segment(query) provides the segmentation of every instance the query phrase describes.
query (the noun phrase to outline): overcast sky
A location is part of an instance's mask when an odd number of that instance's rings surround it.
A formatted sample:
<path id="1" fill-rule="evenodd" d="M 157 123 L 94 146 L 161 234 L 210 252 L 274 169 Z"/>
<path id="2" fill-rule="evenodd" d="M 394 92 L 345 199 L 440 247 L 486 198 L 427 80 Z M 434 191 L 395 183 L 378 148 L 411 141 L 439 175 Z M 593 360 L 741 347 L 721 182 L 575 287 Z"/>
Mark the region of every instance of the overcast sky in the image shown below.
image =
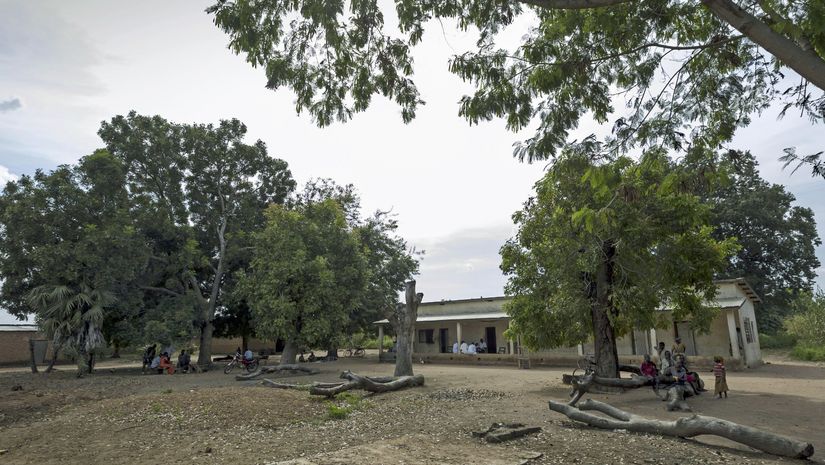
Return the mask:
<path id="1" fill-rule="evenodd" d="M 267 91 L 263 74 L 226 49 L 227 37 L 212 24 L 211 17 L 202 12 L 210 0 L 119 2 L 109 0 L 59 1 L 28 1 L 0 0 L 0 181 L 73 162 L 102 145 L 96 134 L 101 121 L 134 109 L 141 114 L 159 114 L 172 121 L 206 123 L 236 117 L 249 127 L 249 142 L 262 138 L 272 155 L 285 159 L 299 183 L 318 176 L 356 185 L 366 210 L 390 209 L 398 215 L 401 234 L 425 254 L 417 286 L 427 300 L 502 295 L 504 279 L 499 270 L 498 248 L 514 231 L 509 217 L 526 200 L 545 166 L 522 164 L 511 157 L 513 142 L 525 136 L 506 131 L 500 120 L 472 127 L 457 115 L 457 100 L 471 88 L 447 71 L 447 58 L 472 46 L 474 35 L 434 24 L 415 54 L 416 82 L 426 103 L 412 123 L 403 125 L 398 108 L 380 98 L 351 122 L 318 130 L 306 115 L 296 115 L 290 90 Z M 737 136 L 734 146 L 753 151 L 761 165 L 762 175 L 771 182 L 784 184 L 797 196 L 798 204 L 813 208 L 819 221 L 825 217 L 825 182 L 802 170 L 791 176 L 777 161 L 784 147 L 795 146 L 803 153 L 825 149 L 825 128 L 791 115 L 777 122 L 775 111 L 769 111 Z M 601 129 L 586 123 L 575 134 L 579 138 Z M 517 40 L 527 23 L 512 28 L 506 40 Z M 825 270 L 819 268 L 819 286 L 825 285 Z M 825 248 L 819 247 L 818 256 L 825 263 Z M 14 321 L 0 312 L 0 323 Z M 824 219 L 819 226 L 820 236 L 825 236 Z"/>

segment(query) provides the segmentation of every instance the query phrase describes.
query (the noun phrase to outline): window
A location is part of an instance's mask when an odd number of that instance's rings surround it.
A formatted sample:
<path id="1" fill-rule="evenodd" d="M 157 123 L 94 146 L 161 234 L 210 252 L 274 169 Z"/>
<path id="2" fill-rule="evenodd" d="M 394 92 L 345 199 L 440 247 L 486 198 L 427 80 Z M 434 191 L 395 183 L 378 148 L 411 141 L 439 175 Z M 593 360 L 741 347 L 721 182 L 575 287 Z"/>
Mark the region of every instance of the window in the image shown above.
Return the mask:
<path id="1" fill-rule="evenodd" d="M 421 343 L 434 344 L 434 329 L 426 329 L 424 330 L 418 330 L 418 342 Z"/>
<path id="2" fill-rule="evenodd" d="M 745 317 L 747 318 L 744 318 L 744 328 L 746 340 L 747 343 L 752 343 L 754 342 L 753 331 L 753 326 L 750 318 Z"/>

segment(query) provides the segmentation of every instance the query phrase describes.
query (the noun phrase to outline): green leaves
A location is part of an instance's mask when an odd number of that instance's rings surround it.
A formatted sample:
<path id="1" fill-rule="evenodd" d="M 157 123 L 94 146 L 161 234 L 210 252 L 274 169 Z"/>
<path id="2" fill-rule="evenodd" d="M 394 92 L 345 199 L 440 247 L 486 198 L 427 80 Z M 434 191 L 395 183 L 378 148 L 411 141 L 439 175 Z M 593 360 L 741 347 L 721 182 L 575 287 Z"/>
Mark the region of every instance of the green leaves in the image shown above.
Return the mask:
<path id="1" fill-rule="evenodd" d="M 706 328 L 717 310 L 706 306 L 715 294 L 714 274 L 724 267 L 726 257 L 736 250 L 735 239 L 715 240 L 709 222 L 709 209 L 697 196 L 680 188 L 684 174 L 659 151 L 646 151 L 638 162 L 626 158 L 596 163 L 583 145 L 563 153 L 536 186 L 536 193 L 514 217 L 519 230 L 501 249 L 503 271 L 508 277 L 506 293 L 515 297 L 507 309 L 512 318 L 511 332 L 531 347 L 540 348 L 573 345 L 586 340 L 592 333 L 591 318 L 593 278 L 606 259 L 604 244 L 612 244 L 614 251 L 609 259 L 608 300 L 612 306 L 611 323 L 620 335 L 635 327 L 648 328 L 660 323 L 655 311 L 668 302 L 680 318 L 690 318 L 697 329 Z"/>
<path id="2" fill-rule="evenodd" d="M 350 1 L 348 12 L 342 2 L 275 0 L 220 0 L 207 9 L 218 27 L 228 34 L 230 50 L 244 55 L 253 66 L 265 66 L 269 89 L 289 88 L 296 94 L 296 111 L 307 111 L 319 126 L 347 120 L 370 105 L 372 95 L 382 95 L 398 103 L 404 122 L 411 121 L 421 100 L 414 82 L 411 48 L 421 41 L 425 29 L 439 20 L 454 21 L 460 30 L 479 30 L 476 48 L 459 52 L 449 61 L 449 70 L 475 87 L 459 100 L 459 112 L 471 125 L 501 117 L 512 132 L 534 127 L 534 135 L 516 145 L 513 154 L 521 160 L 542 160 L 557 156 L 583 118 L 592 117 L 598 124 L 612 123 L 613 132 L 603 140 L 602 153 L 616 157 L 632 149 L 660 147 L 674 152 L 703 154 L 707 157 L 732 139 L 734 132 L 774 101 L 799 109 L 817 122 L 824 121 L 822 86 L 817 90 L 805 84 L 777 90 L 788 65 L 806 75 L 791 56 L 772 57 L 748 37 L 751 28 L 739 35 L 735 27 L 701 2 L 654 0 L 595 7 L 582 2 L 581 8 L 566 9 L 524 2 L 396 0 L 397 31 L 393 33 L 385 23 L 385 13 L 375 0 Z M 791 39 L 789 50 L 799 51 L 809 69 L 823 69 L 825 52 L 825 8 L 818 1 L 796 2 L 773 0 L 745 5 L 751 26 L 765 26 L 780 34 L 771 40 Z M 498 34 L 522 15 L 532 20 L 519 45 L 505 50 L 499 45 Z M 820 83 L 819 72 L 810 72 L 806 78 Z"/>

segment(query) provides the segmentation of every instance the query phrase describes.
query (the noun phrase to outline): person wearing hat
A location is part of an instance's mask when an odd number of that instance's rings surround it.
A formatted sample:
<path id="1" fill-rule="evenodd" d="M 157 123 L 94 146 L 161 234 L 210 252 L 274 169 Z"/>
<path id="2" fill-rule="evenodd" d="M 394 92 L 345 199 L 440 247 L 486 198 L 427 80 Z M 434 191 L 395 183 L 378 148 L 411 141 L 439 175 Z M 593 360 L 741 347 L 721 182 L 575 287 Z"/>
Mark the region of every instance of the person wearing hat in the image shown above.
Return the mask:
<path id="1" fill-rule="evenodd" d="M 680 337 L 676 337 L 671 352 L 674 357 L 678 354 L 685 354 L 686 350 L 686 346 L 682 342 Z"/>

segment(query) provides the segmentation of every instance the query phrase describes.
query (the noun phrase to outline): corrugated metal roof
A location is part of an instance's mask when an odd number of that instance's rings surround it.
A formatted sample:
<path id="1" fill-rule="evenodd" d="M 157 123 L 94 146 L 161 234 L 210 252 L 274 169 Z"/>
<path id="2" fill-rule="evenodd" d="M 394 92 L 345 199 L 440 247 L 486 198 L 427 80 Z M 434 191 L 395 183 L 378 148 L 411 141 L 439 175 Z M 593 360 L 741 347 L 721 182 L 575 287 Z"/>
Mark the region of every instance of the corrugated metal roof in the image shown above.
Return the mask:
<path id="1" fill-rule="evenodd" d="M 432 315 L 418 316 L 415 322 L 455 321 L 468 320 L 487 320 L 508 318 L 507 314 L 503 312 L 487 312 L 483 313 L 467 313 L 443 315 Z M 374 324 L 387 324 L 390 322 L 386 319 L 374 322 Z"/>
<path id="2" fill-rule="evenodd" d="M 0 324 L 0 331 L 5 331 L 9 332 L 12 331 L 19 331 L 23 332 L 28 331 L 39 331 L 38 325 L 14 324 Z"/>

